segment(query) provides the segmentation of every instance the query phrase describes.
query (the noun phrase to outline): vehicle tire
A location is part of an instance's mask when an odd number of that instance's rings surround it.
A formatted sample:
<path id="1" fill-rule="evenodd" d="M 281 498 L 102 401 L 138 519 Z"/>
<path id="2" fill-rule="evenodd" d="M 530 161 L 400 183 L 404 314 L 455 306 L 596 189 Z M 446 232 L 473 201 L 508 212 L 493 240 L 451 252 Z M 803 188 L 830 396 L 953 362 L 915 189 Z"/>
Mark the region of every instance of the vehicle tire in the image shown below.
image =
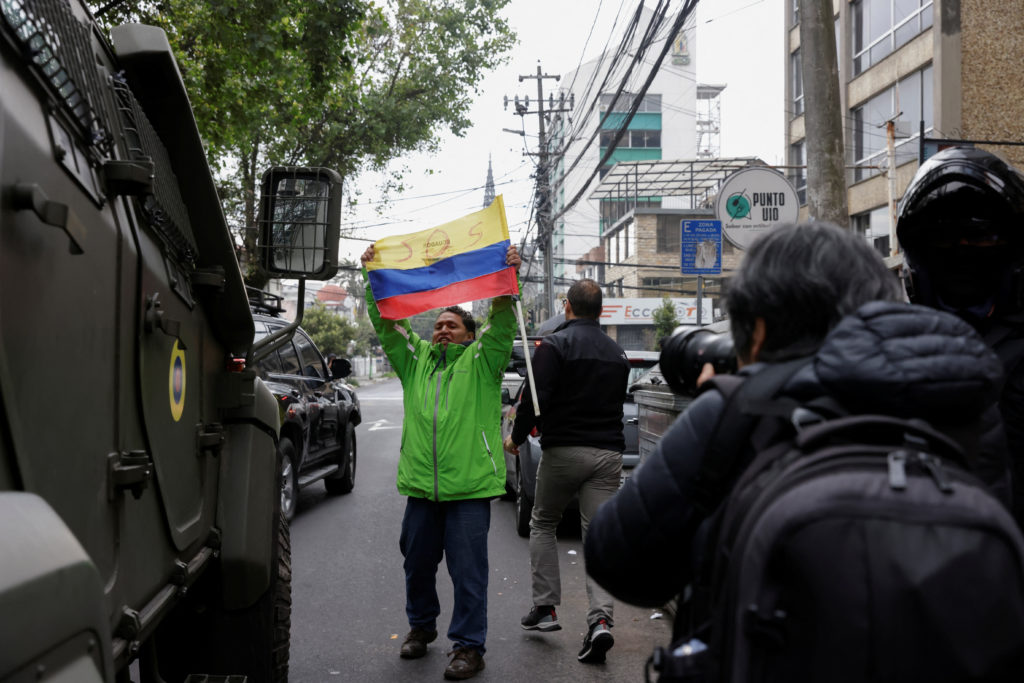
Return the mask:
<path id="1" fill-rule="evenodd" d="M 289 523 L 294 517 L 298 500 L 297 461 L 295 446 L 289 438 L 282 437 L 279 443 L 278 450 L 280 481 L 280 505 L 281 513 Z"/>
<path id="2" fill-rule="evenodd" d="M 533 501 L 525 494 L 521 470 L 517 470 L 517 486 L 515 502 L 515 517 L 517 534 L 521 537 L 525 538 L 529 538 L 530 532 L 530 520 L 533 508 Z"/>
<path id="3" fill-rule="evenodd" d="M 339 473 L 323 479 L 327 492 L 331 494 L 348 494 L 354 489 L 357 459 L 356 435 L 352 424 L 346 424 L 344 442 L 340 452 Z"/>
<path id="4" fill-rule="evenodd" d="M 221 600 L 223 579 L 219 567 L 213 567 L 193 585 L 182 602 L 160 625 L 155 635 L 158 669 L 164 681 L 182 681 L 191 674 L 204 674 L 214 676 L 245 676 L 248 683 L 288 683 L 291 601 L 291 556 L 289 524 L 279 510 L 276 517 L 273 563 L 269 587 L 254 605 L 244 609 L 228 611 L 223 608 Z"/>

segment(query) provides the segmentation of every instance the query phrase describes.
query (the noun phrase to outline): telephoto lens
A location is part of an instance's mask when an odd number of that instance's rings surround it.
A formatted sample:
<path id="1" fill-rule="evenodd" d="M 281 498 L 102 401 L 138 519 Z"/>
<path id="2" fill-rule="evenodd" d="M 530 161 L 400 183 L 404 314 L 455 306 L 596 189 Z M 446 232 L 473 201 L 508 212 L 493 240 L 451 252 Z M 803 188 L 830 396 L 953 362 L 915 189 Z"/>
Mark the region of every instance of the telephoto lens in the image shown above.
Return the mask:
<path id="1" fill-rule="evenodd" d="M 705 363 L 711 363 L 717 374 L 731 374 L 737 370 L 737 360 L 731 335 L 726 331 L 716 331 L 707 327 L 699 328 L 680 326 L 663 342 L 659 360 L 661 372 L 672 391 L 678 394 L 694 396 L 697 392 L 697 379 Z"/>

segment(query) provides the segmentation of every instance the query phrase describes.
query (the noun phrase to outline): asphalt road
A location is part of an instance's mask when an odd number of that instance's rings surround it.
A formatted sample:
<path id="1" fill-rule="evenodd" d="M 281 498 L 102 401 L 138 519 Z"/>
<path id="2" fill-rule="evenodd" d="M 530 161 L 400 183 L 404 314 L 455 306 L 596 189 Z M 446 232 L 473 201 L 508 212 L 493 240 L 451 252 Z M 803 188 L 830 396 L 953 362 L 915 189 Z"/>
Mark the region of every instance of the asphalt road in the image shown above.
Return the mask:
<path id="1" fill-rule="evenodd" d="M 297 683 L 344 681 L 442 681 L 449 644 L 444 635 L 451 615 L 452 587 L 443 561 L 438 572 L 438 589 L 442 607 L 438 639 L 421 660 L 402 660 L 397 652 L 408 627 L 404 611 L 404 578 L 398 540 L 405 501 L 395 487 L 402 410 L 400 386 L 396 379 L 359 387 L 364 423 L 357 428 L 357 472 L 354 492 L 343 496 L 328 496 L 319 482 L 302 491 L 292 530 L 293 601 L 290 680 Z M 474 681 L 642 681 L 644 664 L 654 646 L 669 641 L 671 624 L 656 611 L 615 603 L 615 644 L 604 665 L 581 664 L 576 660 L 585 632 L 586 597 L 579 534 L 559 539 L 563 603 L 557 610 L 563 630 L 547 634 L 523 631 L 518 622 L 531 606 L 528 543 L 514 532 L 512 502 L 493 501 L 489 548 L 490 568 L 488 637 L 485 669 Z"/>

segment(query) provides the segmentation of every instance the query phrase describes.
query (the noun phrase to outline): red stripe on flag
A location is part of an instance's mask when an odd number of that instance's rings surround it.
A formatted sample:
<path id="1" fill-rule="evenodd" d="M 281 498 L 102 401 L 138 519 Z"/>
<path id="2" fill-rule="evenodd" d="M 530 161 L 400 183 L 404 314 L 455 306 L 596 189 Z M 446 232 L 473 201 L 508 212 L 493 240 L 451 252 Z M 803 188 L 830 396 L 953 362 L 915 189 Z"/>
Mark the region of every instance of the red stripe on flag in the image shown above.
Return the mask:
<path id="1" fill-rule="evenodd" d="M 395 296 L 376 301 L 381 318 L 392 320 L 403 319 L 429 310 L 476 300 L 519 293 L 515 270 L 510 267 L 494 273 L 458 282 L 438 289 Z"/>

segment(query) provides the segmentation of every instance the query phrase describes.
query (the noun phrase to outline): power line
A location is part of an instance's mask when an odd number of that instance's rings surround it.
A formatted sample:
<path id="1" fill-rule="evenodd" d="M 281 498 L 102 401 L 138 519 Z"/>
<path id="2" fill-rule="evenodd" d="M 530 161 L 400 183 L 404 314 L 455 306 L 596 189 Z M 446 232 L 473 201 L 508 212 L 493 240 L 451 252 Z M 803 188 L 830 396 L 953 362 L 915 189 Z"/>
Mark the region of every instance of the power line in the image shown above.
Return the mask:
<path id="1" fill-rule="evenodd" d="M 651 71 L 640 92 L 637 96 L 630 111 L 624 120 L 623 126 L 599 163 L 570 202 L 564 206 L 552 219 L 556 220 L 573 207 L 584 195 L 593 179 L 608 160 L 639 107 L 646 92 L 657 73 L 661 63 L 671 47 L 671 43 L 667 39 L 654 67 Z M 687 0 L 678 15 L 674 24 L 675 29 L 671 35 L 675 35 L 684 24 L 695 7 L 697 0 Z"/>

